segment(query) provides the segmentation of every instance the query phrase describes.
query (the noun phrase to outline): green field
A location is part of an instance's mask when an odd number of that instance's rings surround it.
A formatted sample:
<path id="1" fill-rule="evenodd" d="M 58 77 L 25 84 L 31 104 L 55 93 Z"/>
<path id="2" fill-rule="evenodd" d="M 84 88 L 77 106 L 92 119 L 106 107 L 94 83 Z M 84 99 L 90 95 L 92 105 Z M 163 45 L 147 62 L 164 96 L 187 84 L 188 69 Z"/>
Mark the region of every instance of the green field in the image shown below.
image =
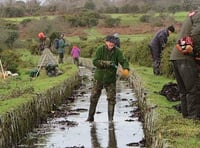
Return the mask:
<path id="1" fill-rule="evenodd" d="M 183 22 L 186 18 L 186 17 L 188 14 L 188 12 L 178 12 L 174 14 L 174 16 L 175 20 L 179 22 Z"/>
<path id="2" fill-rule="evenodd" d="M 147 14 L 142 14 L 138 13 L 140 14 L 111 14 L 110 16 L 113 18 L 120 18 L 121 20 L 121 25 L 131 25 L 129 26 L 134 25 L 142 22 L 140 22 L 140 17 L 144 15 L 149 15 Z M 166 15 L 169 15 L 173 17 L 174 17 L 174 19 L 178 22 L 183 22 L 185 19 L 188 13 L 189 12 L 178 12 L 174 14 L 163 13 Z M 156 13 L 152 15 L 154 15 L 157 16 L 161 14 Z"/>

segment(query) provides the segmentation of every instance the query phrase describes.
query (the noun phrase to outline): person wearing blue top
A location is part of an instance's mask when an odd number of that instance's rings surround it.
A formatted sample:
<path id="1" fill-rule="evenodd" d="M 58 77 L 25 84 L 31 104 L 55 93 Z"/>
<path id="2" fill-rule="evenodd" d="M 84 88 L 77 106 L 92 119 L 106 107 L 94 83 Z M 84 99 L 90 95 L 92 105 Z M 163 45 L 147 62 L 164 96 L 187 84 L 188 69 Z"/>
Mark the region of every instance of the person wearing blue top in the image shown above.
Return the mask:
<path id="1" fill-rule="evenodd" d="M 58 64 L 63 63 L 64 55 L 65 50 L 64 49 L 67 45 L 67 44 L 64 39 L 64 34 L 61 34 L 60 37 L 59 42 L 59 46 L 57 52 L 59 56 L 59 57 L 58 63 L 60 63 Z"/>

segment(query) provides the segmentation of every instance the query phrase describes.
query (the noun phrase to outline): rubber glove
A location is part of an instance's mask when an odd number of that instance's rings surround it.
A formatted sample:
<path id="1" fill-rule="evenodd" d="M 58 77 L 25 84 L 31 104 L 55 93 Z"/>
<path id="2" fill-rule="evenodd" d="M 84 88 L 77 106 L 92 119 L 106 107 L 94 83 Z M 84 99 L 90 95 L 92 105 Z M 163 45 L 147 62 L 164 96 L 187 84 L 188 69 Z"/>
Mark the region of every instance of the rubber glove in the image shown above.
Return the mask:
<path id="1" fill-rule="evenodd" d="M 121 69 L 120 72 L 122 76 L 127 78 L 128 76 L 129 78 L 129 70 L 127 69 Z"/>

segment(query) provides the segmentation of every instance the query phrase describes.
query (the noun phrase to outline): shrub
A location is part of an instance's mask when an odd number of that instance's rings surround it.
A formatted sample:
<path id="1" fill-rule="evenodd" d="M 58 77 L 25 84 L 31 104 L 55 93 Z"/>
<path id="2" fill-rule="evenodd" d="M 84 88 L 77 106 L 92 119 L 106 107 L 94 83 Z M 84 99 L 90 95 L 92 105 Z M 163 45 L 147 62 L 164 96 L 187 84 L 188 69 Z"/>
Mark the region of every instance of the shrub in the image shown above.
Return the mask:
<path id="1" fill-rule="evenodd" d="M 146 15 L 142 15 L 140 18 L 141 23 L 142 22 L 149 23 L 151 18 L 153 18 L 149 15 L 145 14 Z"/>
<path id="2" fill-rule="evenodd" d="M 24 28 L 28 23 L 32 21 L 30 18 L 26 18 L 28 19 L 24 19 L 19 23 L 23 25 Z"/>
<path id="3" fill-rule="evenodd" d="M 96 26 L 98 23 L 98 19 L 99 21 L 100 16 L 97 12 L 85 10 L 84 10 L 80 13 L 79 13 L 72 15 L 67 18 L 68 21 L 72 27 L 79 27 L 77 26 L 85 27 L 89 27 Z"/>
<path id="4" fill-rule="evenodd" d="M 152 38 L 153 37 L 148 37 L 141 41 L 139 41 L 134 43 L 129 41 L 124 41 L 122 44 L 126 45 L 124 49 L 123 48 L 124 55 L 128 58 L 129 62 L 134 64 L 138 64 L 142 66 L 151 67 L 152 65 L 152 59 L 149 47 L 148 46 L 149 43 Z M 161 70 L 166 77 L 173 77 L 173 72 L 172 65 L 169 59 L 170 59 L 170 55 L 172 50 L 174 47 L 176 40 L 176 36 L 170 36 L 167 46 L 163 51 L 161 57 L 162 55 L 161 62 Z"/>
<path id="5" fill-rule="evenodd" d="M 8 32 L 8 38 L 6 39 L 5 44 L 6 44 L 8 48 L 12 49 L 13 47 L 14 42 L 18 39 L 19 35 L 18 32 L 14 31 L 12 32 Z"/>
<path id="6" fill-rule="evenodd" d="M 152 61 L 151 58 L 150 50 L 149 49 L 148 44 L 150 40 L 150 38 L 147 38 L 141 41 L 135 42 L 134 43 L 129 41 L 124 42 L 121 44 L 125 44 L 128 46 L 126 47 L 125 47 L 124 51 L 124 55 L 128 58 L 129 62 L 141 65 L 142 66 L 147 66 L 147 67 L 151 66 Z"/>
<path id="7" fill-rule="evenodd" d="M 167 44 L 167 47 L 163 50 L 162 54 L 161 65 L 161 69 L 163 73 L 166 77 L 171 77 L 173 76 L 173 72 L 172 63 L 169 61 L 171 52 L 175 45 L 176 41 L 176 36 L 170 36 L 169 40 Z"/>
<path id="8" fill-rule="evenodd" d="M 24 16 L 24 10 L 23 9 L 11 6 L 9 6 L 1 8 L 1 16 L 4 17 L 19 17 Z"/>
<path id="9" fill-rule="evenodd" d="M 106 27 L 112 27 L 119 26 L 121 20 L 119 19 L 121 18 L 116 18 L 106 17 L 104 21 Z"/>
<path id="10" fill-rule="evenodd" d="M 17 72 L 18 70 L 18 66 L 20 62 L 21 62 L 20 57 L 16 51 L 8 49 L 4 50 L 3 50 L 0 55 L 0 58 L 2 62 L 4 69 L 4 70 L 8 70 L 12 72 L 13 73 Z"/>

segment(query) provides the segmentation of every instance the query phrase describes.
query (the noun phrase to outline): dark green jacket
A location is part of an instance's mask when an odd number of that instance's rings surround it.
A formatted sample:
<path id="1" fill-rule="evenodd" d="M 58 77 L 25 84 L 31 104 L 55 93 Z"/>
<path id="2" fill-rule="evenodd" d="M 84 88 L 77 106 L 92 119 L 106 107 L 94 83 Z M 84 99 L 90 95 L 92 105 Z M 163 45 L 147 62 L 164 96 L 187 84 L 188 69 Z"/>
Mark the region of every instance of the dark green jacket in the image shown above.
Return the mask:
<path id="1" fill-rule="evenodd" d="M 189 17 L 187 17 L 183 24 L 181 29 L 179 33 L 179 36 L 177 41 L 178 43 L 178 40 L 186 36 L 191 36 L 191 31 L 192 25 L 191 18 Z M 180 53 L 176 48 L 175 46 L 172 51 L 170 56 L 170 60 L 185 60 L 183 59 L 193 60 L 193 57 L 190 55 L 189 54 L 187 55 Z"/>
<path id="2" fill-rule="evenodd" d="M 102 65 L 101 61 L 109 61 L 116 65 L 121 64 L 121 66 L 125 69 L 129 69 L 129 64 L 128 62 L 123 55 L 122 51 L 118 47 L 114 47 L 110 52 L 106 47 L 106 45 L 101 45 L 96 49 L 96 53 L 93 58 L 93 65 L 97 67 L 96 68 L 94 76 L 95 79 L 105 84 L 106 83 L 111 83 L 116 81 L 116 74 L 117 68 L 113 67 L 115 66 Z"/>
<path id="3" fill-rule="evenodd" d="M 197 10 L 196 10 L 194 15 L 190 16 L 187 17 L 183 24 L 179 34 L 178 40 L 182 38 L 187 36 L 191 36 L 193 40 L 194 47 L 193 48 L 193 55 L 191 54 L 181 54 L 174 46 L 174 48 L 171 53 L 170 60 L 186 60 L 184 59 L 190 60 L 194 60 L 194 56 L 199 55 L 200 55 L 200 9 L 199 9 Z"/>
<path id="4" fill-rule="evenodd" d="M 64 49 L 66 45 L 67 47 L 67 44 L 64 39 L 60 38 L 62 39 L 59 39 L 59 47 L 57 52 L 60 53 L 64 53 Z"/>

